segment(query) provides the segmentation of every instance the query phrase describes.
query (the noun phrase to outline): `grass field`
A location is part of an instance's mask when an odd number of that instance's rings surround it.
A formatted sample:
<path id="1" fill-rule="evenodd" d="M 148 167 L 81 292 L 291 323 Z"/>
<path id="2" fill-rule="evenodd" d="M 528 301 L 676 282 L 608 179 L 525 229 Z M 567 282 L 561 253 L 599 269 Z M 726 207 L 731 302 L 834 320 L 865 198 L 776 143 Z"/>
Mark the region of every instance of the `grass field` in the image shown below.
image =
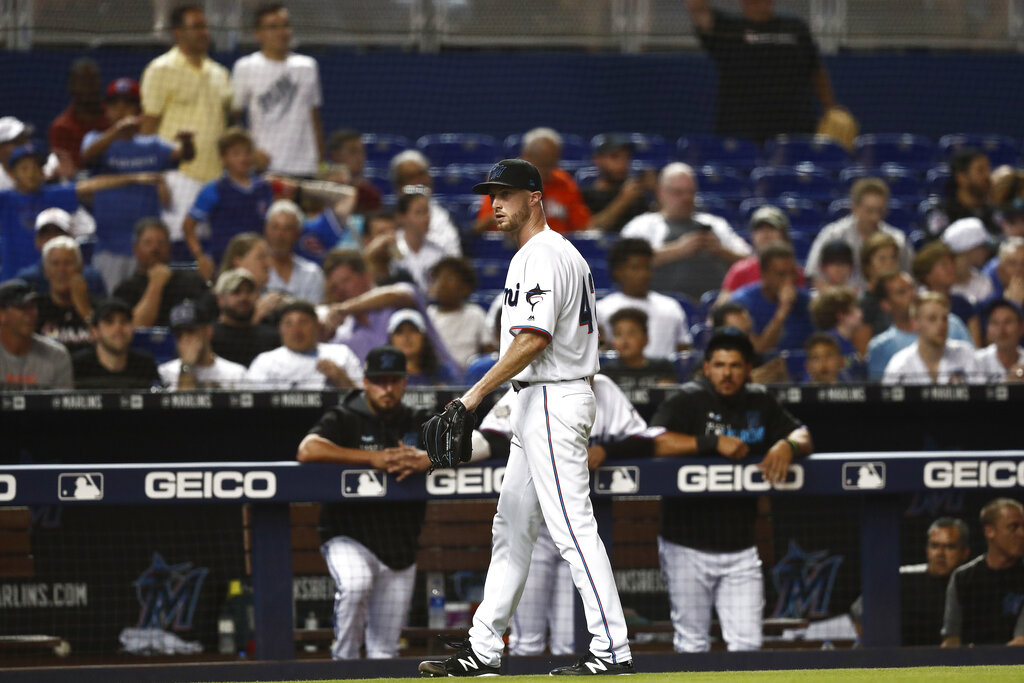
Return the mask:
<path id="1" fill-rule="evenodd" d="M 813 683 L 941 683 L 947 681 L 975 681 L 987 683 L 1019 683 L 1024 680 L 1024 666 L 976 666 L 972 667 L 934 667 L 871 669 L 833 669 L 732 672 L 670 673 L 652 673 L 638 674 L 628 679 L 633 683 L 649 683 L 665 681 L 677 681 L 683 683 L 787 683 L 791 681 Z M 422 678 L 380 678 L 376 679 L 361 679 L 359 683 L 393 683 L 407 681 L 422 681 Z M 546 676 L 516 676 L 516 683 L 538 683 L 552 680 Z M 282 681 L 281 683 L 325 683 L 322 681 Z"/>

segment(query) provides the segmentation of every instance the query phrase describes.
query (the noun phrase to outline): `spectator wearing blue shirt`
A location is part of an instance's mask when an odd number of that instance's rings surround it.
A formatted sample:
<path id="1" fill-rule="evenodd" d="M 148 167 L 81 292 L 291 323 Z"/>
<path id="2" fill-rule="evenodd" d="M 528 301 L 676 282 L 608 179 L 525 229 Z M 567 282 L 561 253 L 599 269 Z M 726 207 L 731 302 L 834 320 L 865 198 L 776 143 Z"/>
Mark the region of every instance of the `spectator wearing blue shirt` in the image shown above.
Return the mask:
<path id="1" fill-rule="evenodd" d="M 993 301 L 1005 298 L 1020 307 L 1024 307 L 1024 237 L 1018 236 L 1008 236 L 1000 245 L 994 264 L 990 269 L 993 288 L 992 295 L 986 300 L 978 303 L 979 310 L 987 310 Z"/>
<path id="2" fill-rule="evenodd" d="M 296 249 L 299 256 L 321 265 L 328 252 L 336 248 L 350 248 L 358 246 L 360 234 L 349 222 L 356 199 L 356 194 L 352 193 L 324 209 L 321 213 L 305 222 Z"/>
<path id="3" fill-rule="evenodd" d="M 870 340 L 867 348 L 868 378 L 872 381 L 880 381 L 890 359 L 899 351 L 913 344 L 917 337 L 917 333 L 909 311 L 915 295 L 915 285 L 910 276 L 904 272 L 895 271 L 879 276 L 874 292 L 882 310 L 891 316 L 893 322 L 890 327 Z M 971 342 L 971 335 L 963 321 L 950 311 L 949 317 L 949 339 Z"/>
<path id="4" fill-rule="evenodd" d="M 757 352 L 762 353 L 769 351 L 801 349 L 806 339 L 813 331 L 808 309 L 810 296 L 806 289 L 796 288 L 797 264 L 794 251 L 789 245 L 781 242 L 768 245 L 760 253 L 761 280 L 738 289 L 731 299 L 741 304 L 750 312 L 754 325 L 751 337 Z"/>
<path id="5" fill-rule="evenodd" d="M 295 249 L 304 221 L 304 216 L 298 206 L 290 200 L 282 199 L 273 203 L 267 211 L 264 234 L 270 252 L 271 262 L 267 290 L 284 292 L 295 298 L 319 304 L 323 301 L 324 291 L 324 275 L 319 265 L 296 254 Z"/>
<path id="6" fill-rule="evenodd" d="M 208 280 L 212 278 L 216 261 L 221 258 L 229 241 L 237 234 L 245 232 L 262 233 L 264 225 L 265 214 L 274 200 L 273 190 L 265 178 L 253 173 L 255 148 L 251 135 L 241 127 L 230 127 L 218 138 L 218 148 L 224 169 L 222 177 L 203 186 L 182 225 L 186 243 L 197 263 L 200 274 Z M 196 229 L 201 222 L 209 225 L 209 238 L 204 248 Z"/>
<path id="7" fill-rule="evenodd" d="M 15 273 L 38 260 L 35 244 L 35 224 L 37 216 L 46 208 L 57 207 L 71 213 L 78 209 L 80 201 L 90 201 L 97 192 L 133 184 L 156 185 L 160 179 L 157 173 L 135 173 L 123 175 L 102 175 L 76 182 L 56 185 L 44 185 L 43 165 L 48 157 L 45 149 L 37 143 L 29 143 L 14 150 L 8 160 L 8 169 L 14 182 L 14 188 L 0 192 L 0 277 L 0 281 L 13 278 Z"/>
<path id="8" fill-rule="evenodd" d="M 195 155 L 192 132 L 179 131 L 176 144 L 169 143 L 155 135 L 140 135 L 141 115 L 138 83 L 130 78 L 118 78 L 108 86 L 105 98 L 106 118 L 113 123 L 106 131 L 91 131 L 82 139 L 81 164 L 96 174 L 126 174 L 142 172 L 161 172 L 177 168 L 179 162 L 191 160 Z M 95 193 L 92 212 L 97 224 L 97 250 L 93 260 L 103 276 L 108 290 L 112 290 L 133 273 L 132 236 L 135 223 L 141 218 L 159 216 L 163 208 L 166 186 L 161 183 L 157 186 L 131 185 Z"/>
<path id="9" fill-rule="evenodd" d="M 37 217 L 35 225 L 35 246 L 40 253 L 48 242 L 56 237 L 72 235 L 73 218 L 68 212 L 56 207 L 43 210 Z M 49 293 L 50 283 L 44 273 L 43 263 L 41 258 L 38 262 L 19 271 L 15 277 L 27 281 L 40 295 Z M 84 265 L 81 274 L 85 282 L 89 296 L 99 299 L 106 299 L 107 291 L 103 279 L 99 271 L 91 265 Z"/>
<path id="10" fill-rule="evenodd" d="M 980 320 L 974 302 L 962 294 L 953 293 L 952 289 L 956 282 L 955 252 L 943 241 L 934 241 L 924 246 L 914 258 L 912 264 L 912 273 L 916 281 L 925 290 L 939 293 L 946 297 L 951 306 L 951 312 L 967 325 L 972 343 L 976 346 L 980 346 L 982 341 Z"/>

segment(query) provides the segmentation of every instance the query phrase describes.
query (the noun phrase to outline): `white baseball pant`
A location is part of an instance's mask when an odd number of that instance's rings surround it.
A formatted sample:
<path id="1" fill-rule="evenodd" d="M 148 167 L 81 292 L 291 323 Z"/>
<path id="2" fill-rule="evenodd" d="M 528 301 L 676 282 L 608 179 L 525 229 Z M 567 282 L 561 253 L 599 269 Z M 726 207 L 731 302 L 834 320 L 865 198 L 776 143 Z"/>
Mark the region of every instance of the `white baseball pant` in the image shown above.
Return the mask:
<path id="1" fill-rule="evenodd" d="M 533 550 L 529 572 L 522 596 L 512 620 L 509 641 L 509 654 L 517 656 L 541 655 L 545 649 L 546 631 L 550 633 L 549 651 L 553 655 L 566 655 L 575 653 L 573 584 L 569 565 L 562 559 L 546 526 L 542 524 Z"/>
<path id="2" fill-rule="evenodd" d="M 415 584 L 416 564 L 401 570 L 392 569 L 380 561 L 368 548 L 348 537 L 341 536 L 330 539 L 320 547 L 336 586 L 335 607 L 335 637 L 331 650 L 333 659 L 358 659 L 365 636 L 366 656 L 369 660 L 397 657 L 401 631 L 406 619 Z"/>
<path id="3" fill-rule="evenodd" d="M 626 625 L 606 550 L 599 536 L 591 504 L 586 450 L 595 415 L 595 397 L 588 381 L 525 386 L 518 394 L 519 403 L 513 414 L 511 450 L 492 527 L 492 554 L 484 588 L 484 597 L 475 614 L 469 638 L 474 652 L 484 665 L 498 666 L 504 645 L 502 638 L 523 592 L 539 527 L 543 519 L 561 556 L 570 566 L 574 584 L 580 593 L 592 638 L 589 650 L 598 658 L 616 663 L 631 660 Z"/>
<path id="4" fill-rule="evenodd" d="M 755 546 L 737 552 L 719 553 L 705 552 L 673 543 L 660 537 L 658 541 L 661 566 L 667 582 L 671 606 L 671 618 L 674 629 L 673 646 L 678 653 L 705 652 L 710 648 L 711 611 L 713 606 L 718 615 L 723 637 L 730 651 L 758 650 L 762 644 L 762 615 L 764 604 L 764 590 L 760 559 Z"/>

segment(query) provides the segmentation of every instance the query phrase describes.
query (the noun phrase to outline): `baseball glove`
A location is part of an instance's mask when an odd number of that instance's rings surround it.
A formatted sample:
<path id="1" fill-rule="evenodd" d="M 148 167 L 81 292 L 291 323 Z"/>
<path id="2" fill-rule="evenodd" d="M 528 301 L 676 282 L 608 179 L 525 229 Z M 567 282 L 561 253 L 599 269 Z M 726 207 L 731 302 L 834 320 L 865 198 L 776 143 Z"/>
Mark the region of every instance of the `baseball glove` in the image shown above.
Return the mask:
<path id="1" fill-rule="evenodd" d="M 461 401 L 457 399 L 448 403 L 443 412 L 428 419 L 421 427 L 421 437 L 431 463 L 430 471 L 441 468 L 454 468 L 459 464 L 470 460 L 472 449 L 472 432 L 476 425 L 475 415 L 467 409 Z"/>

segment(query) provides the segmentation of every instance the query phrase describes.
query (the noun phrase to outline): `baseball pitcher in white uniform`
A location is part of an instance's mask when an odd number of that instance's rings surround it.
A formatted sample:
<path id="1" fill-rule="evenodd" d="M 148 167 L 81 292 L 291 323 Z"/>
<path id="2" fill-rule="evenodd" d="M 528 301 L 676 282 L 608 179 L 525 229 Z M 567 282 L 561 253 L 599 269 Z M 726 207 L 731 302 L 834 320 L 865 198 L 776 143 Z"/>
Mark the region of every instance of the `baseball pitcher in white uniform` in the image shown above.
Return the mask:
<path id="1" fill-rule="evenodd" d="M 474 192 L 490 196 L 498 229 L 514 237 L 519 247 L 508 268 L 502 312 L 499 361 L 460 398 L 467 409 L 473 412 L 487 395 L 509 380 L 517 394 L 509 456 L 492 530 L 492 553 L 482 600 L 474 616 L 468 640 L 457 644 L 458 651 L 446 660 L 421 662 L 419 671 L 429 677 L 499 675 L 504 634 L 522 596 L 541 523 L 546 524 L 556 548 L 571 568 L 572 579 L 581 597 L 592 639 L 587 653 L 573 665 L 554 669 L 552 675 L 632 674 L 633 668 L 625 620 L 605 547 L 599 537 L 590 497 L 587 448 L 597 409 L 591 379 L 598 371 L 598 340 L 593 279 L 588 264 L 570 242 L 547 226 L 542 204 L 543 188 L 539 170 L 529 162 L 510 158 L 493 165 L 485 182 L 474 186 Z"/>
<path id="2" fill-rule="evenodd" d="M 542 655 L 546 641 L 551 655 L 566 655 L 574 652 L 574 611 L 570 567 L 562 558 L 546 526 L 542 523 L 533 552 L 528 578 L 520 602 L 512 620 L 508 652 L 515 656 Z M 599 374 L 594 377 L 594 391 L 596 402 L 596 415 L 587 451 L 590 470 L 595 469 L 607 460 L 653 456 L 653 441 L 647 436 L 647 425 L 616 384 L 608 377 Z M 473 436 L 473 461 L 489 458 L 506 458 L 509 453 L 517 395 L 511 388 L 488 413 Z"/>

